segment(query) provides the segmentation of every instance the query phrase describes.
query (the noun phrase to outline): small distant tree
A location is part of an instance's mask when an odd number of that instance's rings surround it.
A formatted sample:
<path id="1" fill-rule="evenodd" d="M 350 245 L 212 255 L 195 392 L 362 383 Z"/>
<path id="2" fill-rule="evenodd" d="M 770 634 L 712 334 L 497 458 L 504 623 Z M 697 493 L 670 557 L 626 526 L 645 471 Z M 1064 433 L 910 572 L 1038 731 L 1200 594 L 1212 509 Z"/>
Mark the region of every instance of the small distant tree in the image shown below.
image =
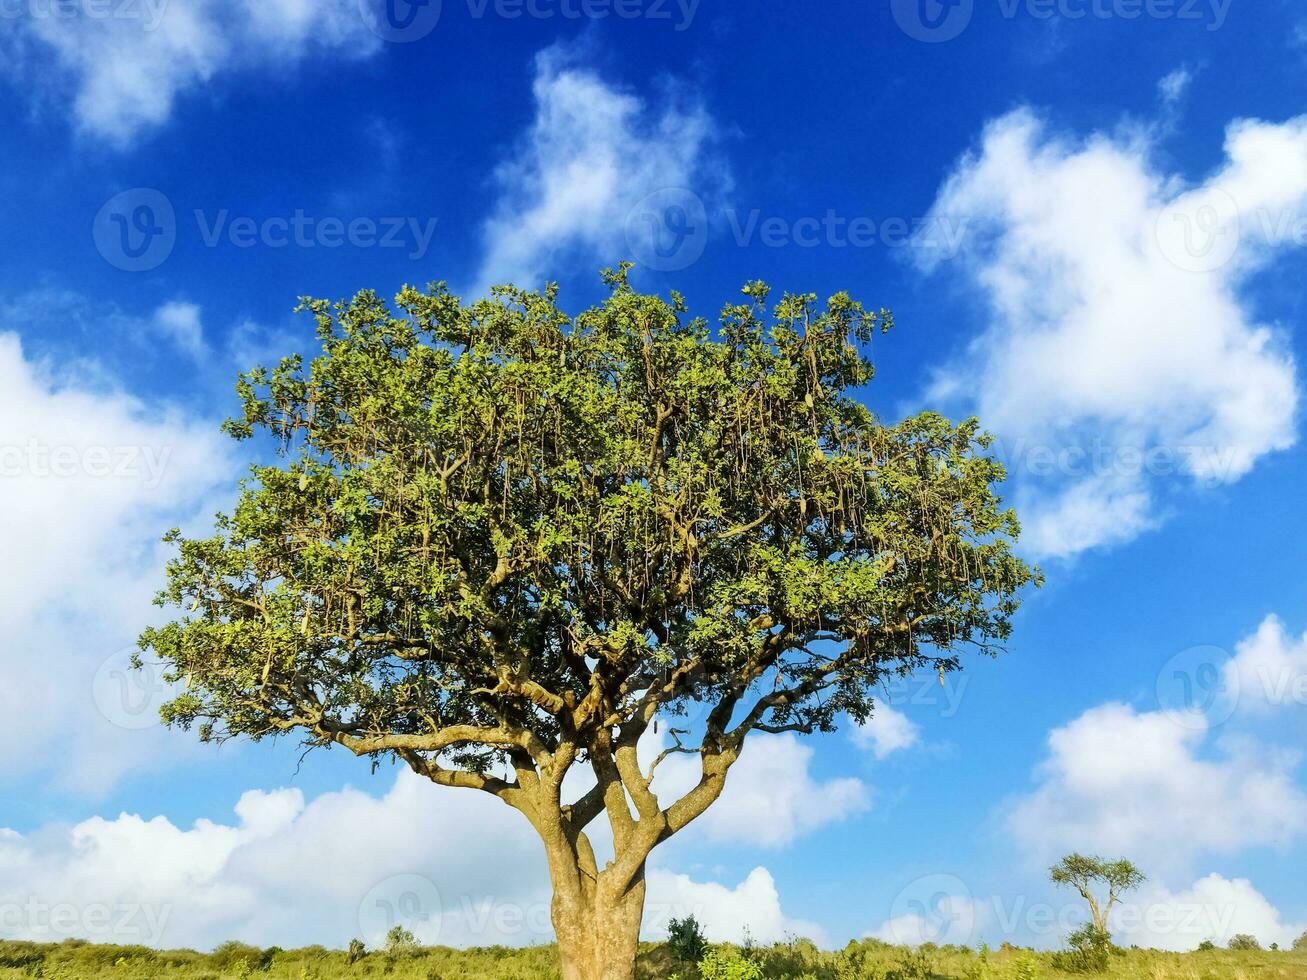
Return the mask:
<path id="1" fill-rule="evenodd" d="M 1295 940 L 1292 947 L 1294 951 L 1307 951 L 1307 932 L 1305 932 Z"/>
<path id="2" fill-rule="evenodd" d="M 695 916 L 690 915 L 683 919 L 674 918 L 669 921 L 667 943 L 670 951 L 681 963 L 697 963 L 703 956 L 707 949 L 707 940 Z"/>
<path id="3" fill-rule="evenodd" d="M 1248 934 L 1237 934 L 1231 938 L 1228 944 L 1228 949 L 1234 951 L 1258 951 L 1262 949 L 1260 942 L 1253 936 Z"/>
<path id="4" fill-rule="evenodd" d="M 400 925 L 396 925 L 390 929 L 385 938 L 385 949 L 387 953 L 394 954 L 410 952 L 419 948 L 416 938 L 412 932 Z"/>
<path id="5" fill-rule="evenodd" d="M 1215 942 L 1209 939 L 1205 939 L 1200 942 L 1197 948 L 1197 952 L 1208 952 L 1213 951 L 1217 948 Z"/>
<path id="6" fill-rule="evenodd" d="M 637 294 L 624 266 L 607 272 L 608 300 L 575 316 L 559 309 L 553 285 L 541 293 L 496 286 L 489 298 L 466 305 L 442 286 L 401 291 L 394 309 L 372 291 L 340 304 L 308 299 L 322 351 L 309 362 L 296 355 L 240 379 L 241 414 L 225 426 L 238 439 L 268 434 L 282 455 L 252 469 L 235 507 L 206 538 L 167 537 L 177 548 L 160 601 L 179 615 L 140 637 L 180 689 L 163 717 L 210 742 L 298 734 L 310 748 L 339 746 L 376 764 L 396 760 L 437 784 L 487 793 L 520 812 L 543 841 L 553 888 L 552 916 L 566 980 L 631 980 L 635 965 L 650 853 L 712 806 L 752 732 L 810 734 L 868 718 L 881 683 L 913 671 L 956 671 L 965 651 L 1001 652 L 1023 589 L 1037 577 L 1011 550 L 1019 523 L 995 492 L 1005 473 L 974 418 L 955 424 L 930 411 L 887 425 L 862 400 L 873 370 L 865 347 L 890 321 L 840 292 L 822 304 L 811 293 L 772 300 L 764 283 L 750 283 L 714 324 L 690 315 L 684 299 Z M 697 780 L 682 794 L 653 783 L 654 770 L 674 752 L 696 759 Z M 638 753 L 663 718 L 691 707 L 699 720 L 649 760 Z M 590 840 L 597 820 L 614 856 L 602 864 Z"/>
<path id="7" fill-rule="evenodd" d="M 354 939 L 350 941 L 347 953 L 347 962 L 352 965 L 363 959 L 367 954 L 366 946 L 360 939 Z"/>
<path id="8" fill-rule="evenodd" d="M 1108 924 L 1111 912 L 1123 893 L 1136 888 L 1146 880 L 1146 876 L 1128 860 L 1107 861 L 1099 857 L 1074 853 L 1065 857 L 1050 869 L 1050 878 L 1055 884 L 1073 887 L 1088 903 L 1092 929 L 1106 939 L 1110 934 Z M 1101 895 L 1105 888 L 1106 896 Z"/>

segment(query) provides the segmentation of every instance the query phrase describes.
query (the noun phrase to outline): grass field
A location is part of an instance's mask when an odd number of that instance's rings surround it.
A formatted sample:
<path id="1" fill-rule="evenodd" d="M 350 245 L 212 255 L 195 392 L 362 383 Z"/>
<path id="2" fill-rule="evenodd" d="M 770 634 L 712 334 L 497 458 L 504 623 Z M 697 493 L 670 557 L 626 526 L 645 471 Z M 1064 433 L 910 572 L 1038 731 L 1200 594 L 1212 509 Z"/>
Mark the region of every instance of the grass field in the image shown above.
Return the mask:
<path id="1" fill-rule="evenodd" d="M 1307 952 L 1233 952 L 1222 950 L 1177 954 L 1135 949 L 1114 955 L 1105 973 L 1081 973 L 1068 970 L 1055 954 L 1009 948 L 989 952 L 952 948 L 912 951 L 871 941 L 852 943 L 840 952 L 823 952 L 804 940 L 740 952 L 731 947 L 724 952 L 735 969 L 699 971 L 694 965 L 678 964 L 661 944 L 643 946 L 639 966 L 642 980 L 746 980 L 757 977 L 805 980 L 1036 980 L 1042 978 L 1099 976 L 1124 980 L 1307 980 Z M 394 955 L 374 952 L 351 964 L 346 953 L 315 948 L 286 951 L 229 945 L 212 954 L 183 951 L 160 952 L 138 947 L 99 946 L 70 942 L 57 945 L 0 942 L 0 980 L 37 977 L 47 980 L 133 980 L 338 980 L 375 977 L 401 980 L 551 980 L 559 975 L 554 947 L 461 949 L 435 948 Z"/>

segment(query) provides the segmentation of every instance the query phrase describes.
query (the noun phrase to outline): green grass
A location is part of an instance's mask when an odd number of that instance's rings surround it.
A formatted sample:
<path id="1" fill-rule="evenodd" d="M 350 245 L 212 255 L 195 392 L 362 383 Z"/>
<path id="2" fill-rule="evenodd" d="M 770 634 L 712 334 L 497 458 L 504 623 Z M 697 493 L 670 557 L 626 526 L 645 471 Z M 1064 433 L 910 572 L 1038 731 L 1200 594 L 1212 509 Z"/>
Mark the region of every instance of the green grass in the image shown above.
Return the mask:
<path id="1" fill-rule="evenodd" d="M 350 965 L 345 953 L 318 948 L 267 951 L 230 944 L 214 954 L 66 942 L 55 946 L 0 941 L 0 980 L 38 977 L 50 980 L 340 980 L 348 978 L 385 978 L 403 980 L 553 980 L 558 977 L 557 951 L 551 945 L 514 949 L 499 947 L 464 950 L 434 948 L 393 956 L 375 952 Z M 746 951 L 767 978 L 794 978 L 798 980 L 1030 980 L 1097 976 L 1121 980 L 1304 980 L 1307 976 L 1307 952 L 1234 952 L 1219 950 L 1181 954 L 1132 949 L 1113 956 L 1108 971 L 1098 974 L 1069 973 L 1062 969 L 1056 953 L 1039 953 L 1008 947 L 985 954 L 962 948 L 942 948 L 914 952 L 872 941 L 853 943 L 839 952 L 822 951 L 804 940 Z M 663 946 L 643 945 L 638 969 L 643 980 L 697 980 L 698 970 L 674 962 Z"/>

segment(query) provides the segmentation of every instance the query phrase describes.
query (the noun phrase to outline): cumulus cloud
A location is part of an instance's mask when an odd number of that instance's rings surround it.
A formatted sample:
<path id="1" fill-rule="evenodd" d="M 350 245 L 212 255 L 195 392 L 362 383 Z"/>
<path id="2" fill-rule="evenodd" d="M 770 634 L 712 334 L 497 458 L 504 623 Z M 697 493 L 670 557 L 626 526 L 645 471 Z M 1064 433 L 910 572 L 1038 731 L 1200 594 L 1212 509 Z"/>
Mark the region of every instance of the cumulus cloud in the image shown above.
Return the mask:
<path id="1" fill-rule="evenodd" d="M 933 206 L 932 225 L 944 219 L 967 226 L 966 248 L 953 258 L 921 250 L 927 270 L 947 261 L 963 272 L 988 301 L 987 326 L 962 359 L 938 372 L 931 398 L 975 410 L 998 436 L 1015 482 L 1029 547 L 1043 556 L 1064 556 L 1129 540 L 1160 522 L 1168 488 L 1235 482 L 1265 456 L 1293 445 L 1298 395 L 1294 364 L 1277 330 L 1259 321 L 1242 289 L 1249 276 L 1300 240 L 1302 207 L 1307 194 L 1307 117 L 1281 123 L 1239 120 L 1228 127 L 1223 165 L 1194 186 L 1162 170 L 1154 160 L 1155 131 L 1076 138 L 1054 133 L 1035 113 L 1023 109 L 996 120 L 943 186 Z M 1164 84 L 1169 99 L 1183 90 L 1181 75 Z"/>
<path id="2" fill-rule="evenodd" d="M 1142 866 L 1160 872 L 1184 872 L 1200 854 L 1230 854 L 1249 847 L 1288 844 L 1307 830 L 1307 798 L 1292 778 L 1297 758 L 1243 742 L 1213 747 L 1203 716 L 1193 715 L 1181 725 L 1170 711 L 1140 712 L 1126 705 L 1112 703 L 1093 708 L 1049 735 L 1049 757 L 1038 770 L 1039 787 L 1013 805 L 1007 823 L 1030 858 L 1043 862 L 1073 850 L 1128 856 Z"/>
<path id="3" fill-rule="evenodd" d="M 637 206 L 659 192 L 680 196 L 665 204 L 698 212 L 686 219 L 695 223 L 695 234 L 707 235 L 702 204 L 726 186 L 728 173 L 712 153 L 718 127 L 703 108 L 672 86 L 665 87 L 655 101 L 618 89 L 590 69 L 577 65 L 572 51 L 555 46 L 537 55 L 533 85 L 536 113 L 530 129 L 512 155 L 495 173 L 500 198 L 484 229 L 484 253 L 477 279 L 478 288 L 508 280 L 524 287 L 539 287 L 546 278 L 559 278 L 573 260 L 609 264 L 621 258 L 645 259 L 644 250 L 630 235 Z"/>
<path id="4" fill-rule="evenodd" d="M 1236 694 L 1235 700 L 1239 711 L 1254 715 L 1266 714 L 1278 708 L 1295 707 L 1300 710 L 1307 706 L 1307 632 L 1296 638 L 1289 634 L 1278 617 L 1272 615 L 1267 617 L 1253 634 L 1237 644 L 1235 655 L 1224 667 L 1226 682 Z"/>
<path id="5" fill-rule="evenodd" d="M 201 357 L 205 351 L 200 307 L 196 304 L 183 301 L 170 301 L 160 306 L 154 313 L 153 323 L 160 334 L 169 340 L 185 353 L 197 358 Z"/>
<path id="6" fill-rule="evenodd" d="M 747 739 L 743 753 L 728 774 L 726 786 L 719 800 L 683 833 L 716 842 L 776 848 L 787 844 L 801 835 L 866 810 L 870 804 L 870 790 L 859 780 L 848 776 L 821 781 L 810 773 L 815 750 L 789 733 L 778 735 L 756 734 Z M 699 780 L 700 764 L 696 757 L 678 754 L 667 757 L 656 771 L 653 788 L 665 805 L 688 791 Z M 641 754 L 652 756 L 656 747 L 651 745 Z"/>
<path id="7" fill-rule="evenodd" d="M 166 122 L 179 98 L 225 74 L 241 71 L 282 72 L 313 54 L 330 53 L 346 57 L 364 57 L 380 49 L 380 39 L 370 31 L 353 0 L 238 0 L 146 0 L 137 4 L 114 4 L 109 16 L 83 5 L 31 5 L 8 39 L 8 61 L 24 82 L 37 82 L 43 90 L 70 89 L 76 126 L 94 137 L 120 146 L 130 144 L 139 134 Z"/>
<path id="8" fill-rule="evenodd" d="M 851 737 L 860 748 L 871 751 L 878 760 L 882 760 L 895 752 L 912 747 L 919 741 L 920 728 L 904 714 L 888 705 L 881 703 L 876 706 L 873 714 L 865 724 L 854 726 L 851 730 Z"/>
<path id="9" fill-rule="evenodd" d="M 1149 884 L 1115 910 L 1111 918 L 1111 928 L 1118 941 L 1152 948 L 1175 951 L 1192 951 L 1205 939 L 1224 946 L 1236 934 L 1253 935 L 1265 946 L 1275 943 L 1286 949 L 1307 929 L 1307 924 L 1286 923 L 1280 912 L 1246 879 L 1227 879 L 1217 874 L 1210 874 L 1186 888 L 1173 891 L 1159 883 Z"/>
<path id="10" fill-rule="evenodd" d="M 241 797 L 231 823 L 202 820 L 183 830 L 165 819 L 124 814 L 112 820 L 93 818 L 71 828 L 49 827 L 28 836 L 0 830 L 0 927 L 9 935 L 39 939 L 80 936 L 99 940 L 208 948 L 231 937 L 259 945 L 343 944 L 357 936 L 376 946 L 393 923 L 405 924 L 422 942 L 457 945 L 526 944 L 549 939 L 549 885 L 543 851 L 522 816 L 487 795 L 437 787 L 403 769 L 381 797 L 348 787 L 307 802 L 298 790 L 252 791 Z M 755 937 L 767 941 L 814 927 L 785 918 L 772 876 L 759 866 L 734 888 L 657 868 L 649 872 L 646 935 L 662 936 L 669 918 L 695 914 L 714 938 L 740 940 L 746 925 Z"/>
<path id="11" fill-rule="evenodd" d="M 150 601 L 163 560 L 155 543 L 164 529 L 190 515 L 221 475 L 231 470 L 226 441 L 213 425 L 159 405 L 147 405 L 116 388 L 91 384 L 89 369 L 74 379 L 28 359 L 16 334 L 2 333 L 0 347 L 0 564 L 22 572 L 8 576 L 0 601 L 0 630 L 6 681 L 0 688 L 0 738 L 25 750 L 0 757 L 0 779 L 31 771 L 58 757 L 62 778 L 90 789 L 103 788 L 157 748 L 147 735 L 127 730 L 96 709 L 96 680 L 115 682 L 97 669 L 115 650 L 129 644 L 151 613 Z"/>
<path id="12" fill-rule="evenodd" d="M 733 888 L 716 882 L 695 882 L 689 876 L 661 869 L 654 870 L 648 876 L 645 933 L 659 939 L 665 938 L 667 921 L 694 914 L 710 941 L 739 943 L 747 936 L 760 943 L 780 942 L 791 936 L 802 936 L 820 944 L 826 941 L 825 933 L 817 924 L 787 917 L 782 911 L 780 899 L 773 877 L 765 867 L 757 867 L 738 885 Z"/>

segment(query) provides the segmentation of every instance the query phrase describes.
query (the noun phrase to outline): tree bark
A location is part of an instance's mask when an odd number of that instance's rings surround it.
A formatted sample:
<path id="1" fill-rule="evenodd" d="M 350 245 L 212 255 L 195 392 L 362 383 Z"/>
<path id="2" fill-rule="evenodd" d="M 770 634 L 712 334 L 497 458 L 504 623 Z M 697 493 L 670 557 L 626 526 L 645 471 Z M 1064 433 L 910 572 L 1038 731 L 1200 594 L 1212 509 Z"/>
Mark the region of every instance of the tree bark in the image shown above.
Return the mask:
<path id="1" fill-rule="evenodd" d="M 601 873 L 593 880 L 575 868 L 571 873 L 554 874 L 554 892 L 551 909 L 561 962 L 562 980 L 633 980 L 646 890 L 643 868 L 629 886 L 619 891 L 613 888 Z"/>

